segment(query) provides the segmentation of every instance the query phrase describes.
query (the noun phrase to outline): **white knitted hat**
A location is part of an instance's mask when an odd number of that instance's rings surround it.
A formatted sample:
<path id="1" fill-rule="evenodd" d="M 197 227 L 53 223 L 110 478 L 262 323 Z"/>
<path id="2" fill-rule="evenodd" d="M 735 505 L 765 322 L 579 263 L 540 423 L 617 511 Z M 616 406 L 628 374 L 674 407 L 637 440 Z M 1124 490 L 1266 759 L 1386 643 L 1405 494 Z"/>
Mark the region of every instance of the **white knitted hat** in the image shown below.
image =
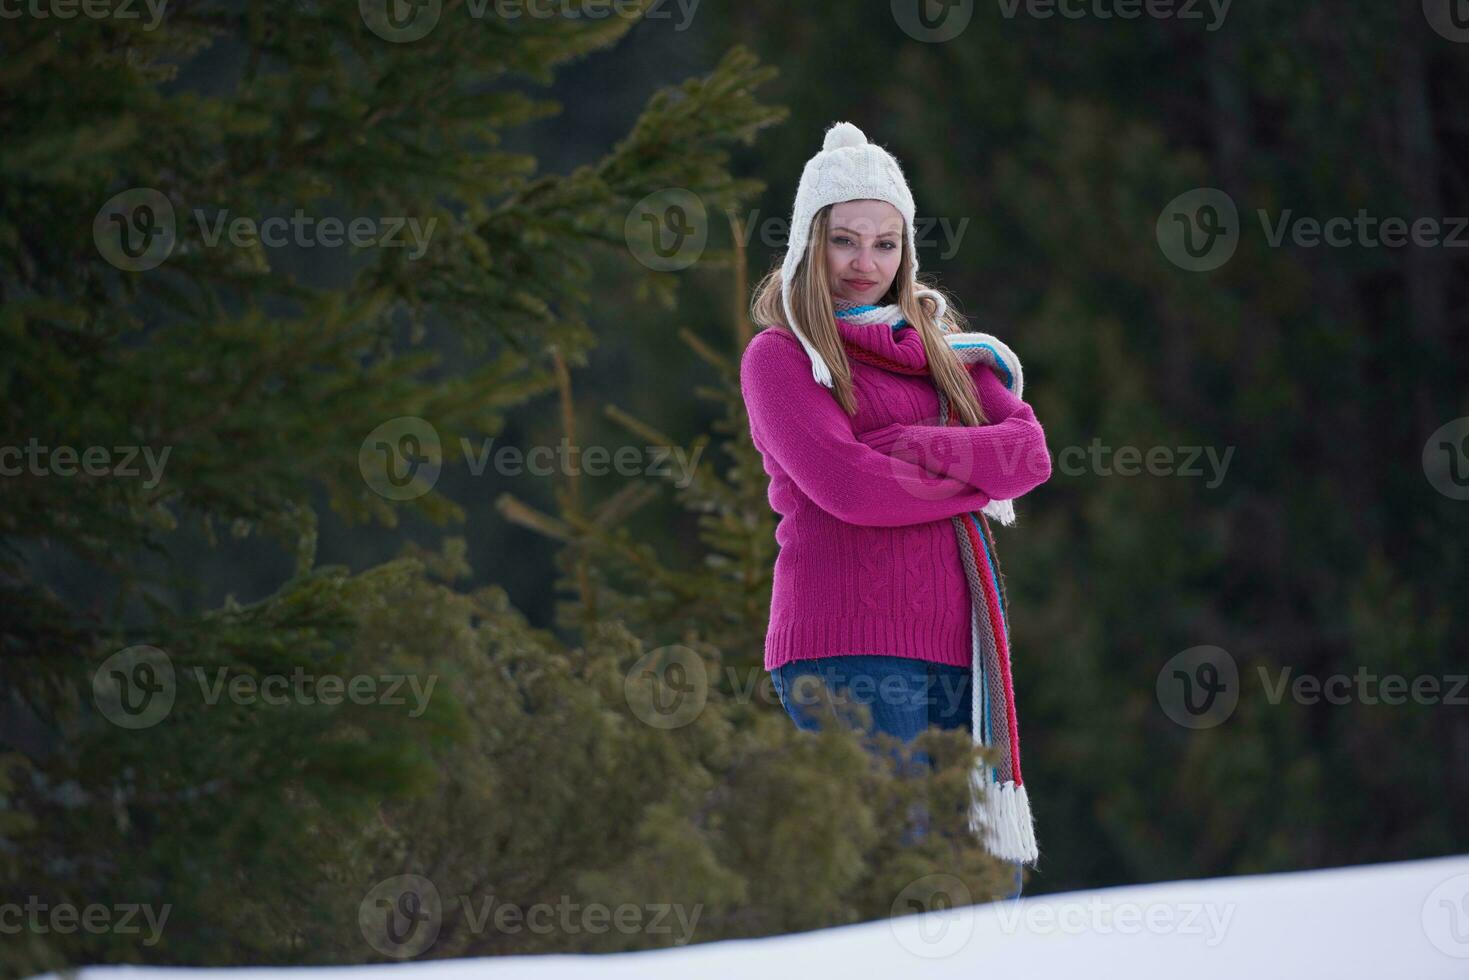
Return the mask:
<path id="1" fill-rule="evenodd" d="M 851 200 L 870 199 L 885 201 L 899 210 L 905 222 L 913 275 L 918 271 L 914 200 L 898 162 L 887 150 L 869 141 L 858 127 L 848 122 L 837 122 L 826 131 L 822 149 L 805 163 L 796 194 L 790 226 L 790 239 L 782 265 L 782 299 L 789 326 L 812 360 L 813 378 L 830 389 L 834 385 L 829 367 L 797 325 L 790 300 L 791 282 L 807 249 L 811 221 L 817 211 L 828 205 Z M 915 286 L 916 293 L 931 296 L 938 306 L 936 316 L 943 316 L 947 306 L 940 293 Z"/>

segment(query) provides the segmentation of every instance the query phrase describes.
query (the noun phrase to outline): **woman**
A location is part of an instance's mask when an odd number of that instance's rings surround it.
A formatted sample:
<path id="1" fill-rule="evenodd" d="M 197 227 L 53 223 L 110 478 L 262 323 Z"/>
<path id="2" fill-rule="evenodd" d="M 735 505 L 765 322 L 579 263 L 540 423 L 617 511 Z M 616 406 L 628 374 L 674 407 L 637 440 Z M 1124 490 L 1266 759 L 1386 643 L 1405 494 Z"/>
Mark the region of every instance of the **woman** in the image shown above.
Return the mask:
<path id="1" fill-rule="evenodd" d="M 741 356 L 740 379 L 754 443 L 770 477 L 770 505 L 781 516 L 765 662 L 785 709 L 802 729 L 818 728 L 831 694 L 872 707 L 871 727 L 909 742 L 928 726 L 970 727 L 976 741 L 996 748 L 1001 762 L 977 769 L 970 824 L 993 854 L 1015 863 L 1018 898 L 1023 864 L 1038 861 L 1028 794 L 1021 777 L 1003 586 L 986 515 L 1013 523 L 1013 500 L 1050 477 L 1044 431 L 1024 401 L 1021 364 L 1007 346 L 987 334 L 965 332 L 942 292 L 918 284 L 913 199 L 896 160 L 849 123 L 837 123 L 802 172 L 782 268 L 769 274 L 758 289 L 751 316 L 762 327 Z"/>

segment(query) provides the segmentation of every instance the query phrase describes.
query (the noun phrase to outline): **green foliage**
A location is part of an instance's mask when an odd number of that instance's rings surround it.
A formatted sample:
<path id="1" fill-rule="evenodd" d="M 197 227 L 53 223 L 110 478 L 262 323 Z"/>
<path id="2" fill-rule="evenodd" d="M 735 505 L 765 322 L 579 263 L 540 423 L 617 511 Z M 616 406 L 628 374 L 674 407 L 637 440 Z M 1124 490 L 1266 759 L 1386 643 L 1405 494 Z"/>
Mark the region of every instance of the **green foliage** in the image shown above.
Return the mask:
<path id="1" fill-rule="evenodd" d="M 30 928 L 0 949 L 7 975 L 96 962 L 211 964 L 357 963 L 386 958 L 362 930 L 374 887 L 400 874 L 425 876 L 445 898 L 440 937 L 424 956 L 619 949 L 809 928 L 889 915 L 901 885 L 939 866 L 984 899 L 1009 883 L 962 825 L 972 747 L 961 733 L 938 733 L 928 748 L 945 763 L 930 780 L 898 780 L 841 730 L 810 738 L 746 685 L 709 684 L 707 706 L 682 727 L 649 724 L 646 709 L 674 692 L 629 681 L 647 648 L 676 639 L 721 682 L 726 653 L 749 673 L 766 610 L 771 526 L 726 352 L 716 397 L 736 465 L 724 475 L 706 463 L 685 501 L 700 513 L 709 552 L 705 581 L 683 581 L 617 526 L 649 492 L 634 484 L 589 509 L 563 496 L 562 566 L 575 575 L 565 637 L 530 627 L 499 586 L 476 586 L 463 539 L 452 537 L 362 570 L 316 563 L 321 502 L 349 523 L 392 527 L 407 512 L 441 523 L 466 516 L 443 492 L 392 502 L 372 489 L 358 459 L 367 431 L 405 415 L 451 433 L 498 432 L 510 410 L 551 389 L 595 340 L 582 316 L 594 254 L 616 259 L 640 293 L 671 302 L 675 279 L 629 261 L 622 224 L 637 200 L 668 185 L 695 192 L 713 211 L 734 207 L 762 185 L 730 175 L 726 149 L 783 117 L 752 94 L 775 73 L 735 45 L 708 74 L 655 94 L 626 137 L 601 159 L 565 175 L 538 174 L 533 157 L 499 149 L 508 132 L 558 110 L 503 84 L 514 75 L 544 86 L 555 67 L 613 44 L 635 22 L 629 18 L 448 22 L 417 43 L 388 44 L 367 30 L 355 2 L 274 5 L 173 4 L 155 29 L 127 19 L 15 19 L 0 42 L 0 393 L 0 446 L 145 447 L 161 455 L 161 480 L 28 469 L 0 481 L 0 884 L 7 901 L 80 909 L 143 906 L 166 916 L 159 931 Z M 258 241 L 207 240 L 216 217 L 290 215 L 402 216 L 436 224 L 422 256 L 366 247 L 345 263 Z M 488 901 L 524 908 L 563 901 L 676 905 L 699 913 L 691 934 L 629 930 L 504 931 L 475 925 Z M 107 259 L 92 231 L 107 200 L 133 187 L 153 190 L 176 212 L 176 241 L 161 266 L 136 272 Z M 198 609 L 178 600 L 199 573 L 193 530 L 218 549 L 261 535 L 290 559 L 262 597 Z M 920 848 L 894 845 L 920 792 L 935 802 L 932 835 Z M 632 561 L 650 575 L 641 591 L 610 584 Z M 362 698 L 343 695 L 357 679 L 378 685 Z M 711 588 L 695 606 L 689 584 Z M 783 805 L 799 792 L 812 809 Z"/>
<path id="2" fill-rule="evenodd" d="M 1368 671 L 1441 679 L 1464 674 L 1467 508 L 1425 480 L 1423 446 L 1438 426 L 1469 414 L 1462 248 L 1270 246 L 1258 215 L 1327 218 L 1451 219 L 1469 211 L 1456 92 L 1468 79 L 1463 46 L 1437 36 L 1418 5 L 1237 3 L 1217 31 L 1181 18 L 1103 19 L 998 15 L 977 5 L 959 36 L 941 43 L 910 43 L 884 6 L 854 7 L 840 19 L 773 0 L 752 0 L 715 35 L 725 41 L 760 22 L 793 104 L 793 140 L 770 147 L 767 172 L 789 175 L 764 204 L 778 211 L 824 126 L 849 118 L 900 156 L 914 189 L 919 217 L 966 229 L 956 241 L 933 231 L 921 262 L 957 294 L 976 327 L 1006 339 L 1026 364 L 1027 396 L 1047 430 L 1056 475 L 1017 505 L 1019 525 L 998 532 L 1013 612 L 1015 674 L 1027 778 L 1046 864 L 1027 892 L 1431 856 L 1469 848 L 1469 713 L 1451 703 L 1268 702 L 1259 671 L 1325 677 Z M 1160 669 L 1176 652 L 1204 643 L 1224 648 L 1238 662 L 1243 690 L 1236 712 L 1216 729 L 1188 731 L 1164 717 L 1154 692 Z M 1174 197 L 1200 186 L 1224 189 L 1238 205 L 1239 252 L 1215 272 L 1186 272 L 1165 258 L 1154 230 Z M 1234 450 L 1223 480 L 1101 471 L 1081 455 L 1097 438 L 1103 445 Z M 871 86 L 829 86 L 856 64 L 882 64 Z"/>

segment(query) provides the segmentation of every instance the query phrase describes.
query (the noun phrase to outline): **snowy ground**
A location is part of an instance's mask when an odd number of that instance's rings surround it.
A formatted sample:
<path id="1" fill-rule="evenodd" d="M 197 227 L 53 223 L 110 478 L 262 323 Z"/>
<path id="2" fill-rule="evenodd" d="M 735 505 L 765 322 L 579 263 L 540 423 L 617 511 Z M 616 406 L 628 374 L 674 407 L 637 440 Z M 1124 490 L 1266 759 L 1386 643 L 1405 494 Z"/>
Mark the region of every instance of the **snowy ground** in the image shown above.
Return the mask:
<path id="1" fill-rule="evenodd" d="M 405 962 L 361 967 L 288 970 L 232 969 L 228 980 L 280 980 L 283 973 L 341 977 L 349 970 L 363 980 L 480 980 L 487 977 L 667 980 L 769 980 L 840 975 L 893 978 L 1108 978 L 1187 980 L 1466 980 L 1469 976 L 1469 855 L 1293 873 L 1192 880 L 1074 892 L 912 915 L 844 927 L 763 939 L 707 943 L 647 952 L 594 956 L 567 955 Z M 81 980 L 183 980 L 226 971 L 95 966 L 80 971 Z"/>

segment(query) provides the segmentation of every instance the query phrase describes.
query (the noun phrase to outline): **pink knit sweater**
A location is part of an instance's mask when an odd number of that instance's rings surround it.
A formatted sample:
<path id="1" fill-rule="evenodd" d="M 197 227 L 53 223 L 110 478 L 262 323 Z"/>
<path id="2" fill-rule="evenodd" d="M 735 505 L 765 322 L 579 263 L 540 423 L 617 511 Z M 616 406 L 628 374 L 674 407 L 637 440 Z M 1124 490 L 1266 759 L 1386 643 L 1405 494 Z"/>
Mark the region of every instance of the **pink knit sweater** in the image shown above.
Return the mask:
<path id="1" fill-rule="evenodd" d="M 989 366 L 970 366 L 988 425 L 938 427 L 939 401 L 928 374 L 906 375 L 850 359 L 858 413 L 848 417 L 831 391 L 813 380 L 810 360 L 792 333 L 772 326 L 752 337 L 740 360 L 740 382 L 754 441 L 770 479 L 768 501 L 780 517 L 774 535 L 779 546 L 765 649 L 767 671 L 794 660 L 851 654 L 890 654 L 957 666 L 971 664 L 970 597 L 950 516 L 980 509 L 992 498 L 1014 499 L 1046 480 L 1052 471 L 1044 432 L 1029 405 L 1012 395 Z M 867 349 L 911 367 L 928 364 L 917 330 L 883 324 L 861 325 L 838 319 L 840 335 Z"/>

